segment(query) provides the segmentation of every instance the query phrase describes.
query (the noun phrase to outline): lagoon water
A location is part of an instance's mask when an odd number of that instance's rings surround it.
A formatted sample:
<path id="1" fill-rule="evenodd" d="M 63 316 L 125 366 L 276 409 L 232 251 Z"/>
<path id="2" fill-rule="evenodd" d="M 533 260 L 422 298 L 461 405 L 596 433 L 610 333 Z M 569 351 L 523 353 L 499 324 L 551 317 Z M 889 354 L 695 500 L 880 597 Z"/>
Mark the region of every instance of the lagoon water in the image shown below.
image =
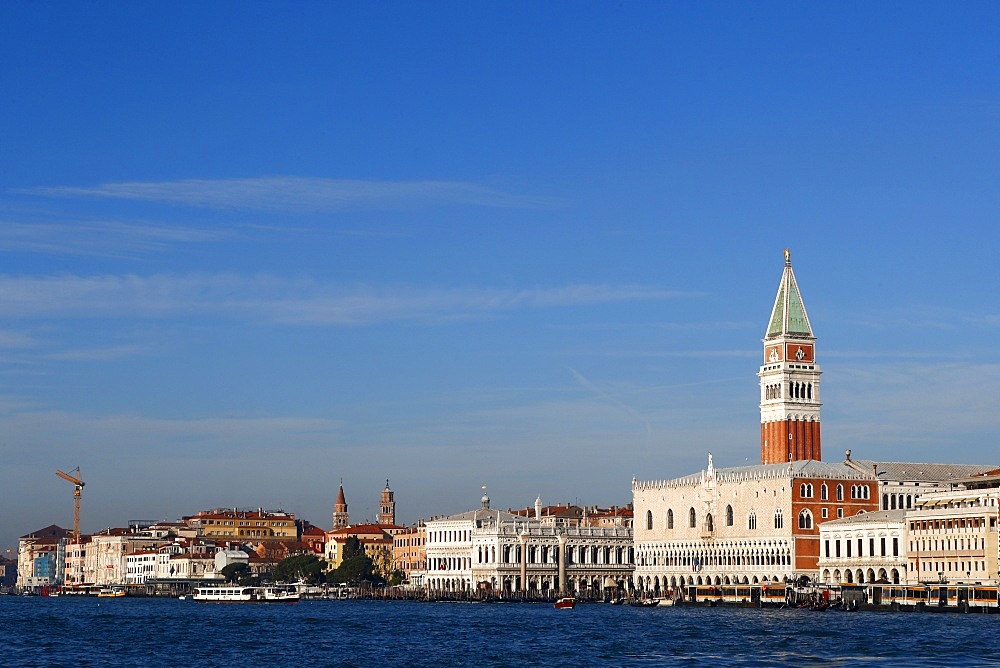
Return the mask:
<path id="1" fill-rule="evenodd" d="M 106 599 L 65 597 L 53 598 L 0 596 L 0 666 L 183 666 L 191 668 L 289 666 L 346 668 L 354 666 L 721 666 L 1000 666 L 1000 615 L 979 615 L 697 608 L 636 608 L 585 603 L 572 610 L 556 610 L 545 604 L 493 604 L 356 601 L 305 601 L 294 605 L 206 604 L 170 599 Z"/>

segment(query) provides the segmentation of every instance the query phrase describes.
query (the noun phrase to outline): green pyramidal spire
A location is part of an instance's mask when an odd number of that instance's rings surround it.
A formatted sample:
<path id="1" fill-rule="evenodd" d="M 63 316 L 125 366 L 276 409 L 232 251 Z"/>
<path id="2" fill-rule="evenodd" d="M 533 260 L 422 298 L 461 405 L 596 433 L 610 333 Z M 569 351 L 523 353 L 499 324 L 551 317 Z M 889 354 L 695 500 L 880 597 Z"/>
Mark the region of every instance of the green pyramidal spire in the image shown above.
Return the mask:
<path id="1" fill-rule="evenodd" d="M 784 336 L 815 338 L 800 294 L 791 263 L 789 250 L 785 249 L 785 266 L 772 312 L 765 339 L 771 339 Z"/>

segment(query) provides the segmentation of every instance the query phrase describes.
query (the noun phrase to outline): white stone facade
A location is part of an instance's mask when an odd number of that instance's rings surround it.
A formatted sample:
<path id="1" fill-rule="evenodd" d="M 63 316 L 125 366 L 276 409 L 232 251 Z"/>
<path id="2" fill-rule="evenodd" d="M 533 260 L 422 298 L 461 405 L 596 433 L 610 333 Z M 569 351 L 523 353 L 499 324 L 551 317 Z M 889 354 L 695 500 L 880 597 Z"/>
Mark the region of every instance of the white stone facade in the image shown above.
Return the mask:
<path id="1" fill-rule="evenodd" d="M 95 586 L 102 587 L 126 583 L 126 553 L 128 546 L 128 537 L 124 535 L 106 535 L 99 534 L 92 536 L 87 551 L 85 580 Z"/>
<path id="2" fill-rule="evenodd" d="M 907 577 L 906 528 L 906 510 L 891 510 L 872 512 L 820 524 L 820 537 L 821 551 L 819 559 L 820 581 L 828 584 L 881 582 L 893 584 L 905 584 Z"/>
<path id="3" fill-rule="evenodd" d="M 909 583 L 946 581 L 951 582 L 1000 582 L 1000 544 L 998 540 L 998 515 L 1000 511 L 1000 488 L 987 489 L 966 489 L 922 495 L 915 509 L 907 513 L 907 570 Z"/>
<path id="4" fill-rule="evenodd" d="M 427 570 L 424 582 L 430 592 L 444 594 L 480 591 L 509 596 L 524 594 L 533 596 L 571 593 L 599 596 L 606 590 L 628 587 L 634 566 L 633 536 L 631 527 L 587 527 L 544 524 L 539 520 L 485 508 L 427 522 Z"/>
<path id="5" fill-rule="evenodd" d="M 155 579 L 158 551 L 145 551 L 126 555 L 126 584 L 131 585 L 141 585 L 145 583 L 147 579 Z"/>
<path id="6" fill-rule="evenodd" d="M 809 461 L 715 469 L 710 455 L 707 469 L 697 474 L 666 481 L 633 482 L 636 588 L 653 595 L 662 595 L 681 585 L 751 583 L 817 577 L 818 527 L 824 516 L 844 516 L 875 509 L 877 501 L 870 492 L 876 487 L 874 479 L 842 464 Z"/>

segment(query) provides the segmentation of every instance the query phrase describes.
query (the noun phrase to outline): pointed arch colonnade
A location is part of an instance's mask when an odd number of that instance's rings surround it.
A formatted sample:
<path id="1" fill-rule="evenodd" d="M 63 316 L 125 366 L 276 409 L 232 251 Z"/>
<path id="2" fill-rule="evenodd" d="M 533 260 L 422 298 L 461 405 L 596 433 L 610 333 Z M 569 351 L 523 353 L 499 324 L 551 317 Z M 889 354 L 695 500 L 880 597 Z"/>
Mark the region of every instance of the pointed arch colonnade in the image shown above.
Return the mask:
<path id="1" fill-rule="evenodd" d="M 760 540 L 725 540 L 709 542 L 696 541 L 643 544 L 637 547 L 636 557 L 635 588 L 650 592 L 686 585 L 705 584 L 713 585 L 748 584 L 780 581 L 793 574 L 794 556 L 791 539 L 776 538 Z"/>

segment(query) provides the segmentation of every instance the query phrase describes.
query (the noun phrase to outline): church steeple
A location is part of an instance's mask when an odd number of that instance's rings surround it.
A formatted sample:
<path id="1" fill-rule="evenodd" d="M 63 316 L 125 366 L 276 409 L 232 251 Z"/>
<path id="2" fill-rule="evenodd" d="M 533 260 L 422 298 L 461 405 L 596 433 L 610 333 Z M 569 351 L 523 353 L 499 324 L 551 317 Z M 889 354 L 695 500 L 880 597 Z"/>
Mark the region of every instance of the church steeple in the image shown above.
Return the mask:
<path id="1" fill-rule="evenodd" d="M 785 265 L 764 339 L 764 361 L 758 373 L 760 381 L 761 437 L 761 464 L 782 463 L 795 460 L 821 459 L 820 438 L 820 411 L 819 378 L 822 372 L 815 358 L 815 338 L 792 267 L 789 249 L 784 249 Z"/>
<path id="2" fill-rule="evenodd" d="M 771 339 L 783 336 L 791 336 L 804 337 L 811 340 L 815 339 L 792 268 L 789 249 L 784 249 L 785 265 L 765 339 Z"/>
<path id="3" fill-rule="evenodd" d="M 389 485 L 389 481 L 387 478 L 385 487 L 382 492 L 378 524 L 385 526 L 395 525 L 395 511 L 394 494 Z"/>
<path id="4" fill-rule="evenodd" d="M 346 501 L 342 481 L 341 482 L 334 508 L 333 517 L 333 530 L 349 527 L 348 507 Z"/>

